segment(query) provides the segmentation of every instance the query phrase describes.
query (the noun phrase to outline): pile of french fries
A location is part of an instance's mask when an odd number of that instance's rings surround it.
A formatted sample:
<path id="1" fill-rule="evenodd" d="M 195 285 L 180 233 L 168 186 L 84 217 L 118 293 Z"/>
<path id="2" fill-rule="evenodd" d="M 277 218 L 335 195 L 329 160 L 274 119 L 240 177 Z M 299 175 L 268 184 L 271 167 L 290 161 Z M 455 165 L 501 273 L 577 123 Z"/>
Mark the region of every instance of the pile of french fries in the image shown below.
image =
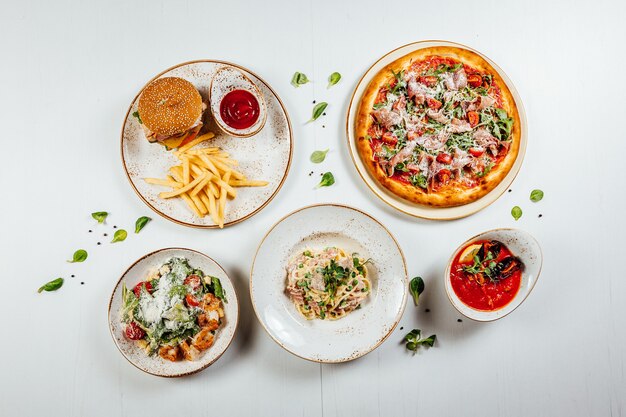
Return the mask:
<path id="1" fill-rule="evenodd" d="M 197 216 L 202 217 L 209 215 L 215 224 L 223 229 L 227 199 L 234 199 L 237 195 L 236 187 L 259 187 L 268 185 L 267 181 L 248 180 L 243 174 L 235 169 L 238 165 L 238 161 L 231 158 L 229 154 L 216 147 L 192 149 L 197 145 L 214 137 L 213 133 L 209 132 L 180 147 L 173 153 L 181 163 L 171 167 L 165 179 L 153 178 L 143 178 L 147 183 L 157 185 L 171 187 L 171 191 L 161 192 L 158 197 L 164 199 L 178 197 L 182 198 Z"/>

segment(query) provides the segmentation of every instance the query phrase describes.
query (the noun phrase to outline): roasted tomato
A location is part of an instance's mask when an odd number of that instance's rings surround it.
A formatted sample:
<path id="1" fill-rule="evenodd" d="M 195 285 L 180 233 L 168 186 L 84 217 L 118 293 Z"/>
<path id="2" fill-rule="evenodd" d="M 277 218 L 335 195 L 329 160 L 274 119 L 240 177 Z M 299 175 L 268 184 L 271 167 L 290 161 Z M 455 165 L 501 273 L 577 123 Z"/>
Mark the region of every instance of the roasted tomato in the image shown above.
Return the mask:
<path id="1" fill-rule="evenodd" d="M 185 300 L 188 306 L 193 307 L 195 307 L 199 305 L 199 301 L 192 295 L 191 294 L 187 294 L 185 297 Z"/>
<path id="2" fill-rule="evenodd" d="M 153 287 L 149 281 L 143 281 L 141 282 L 140 282 L 135 286 L 133 290 L 134 294 L 138 297 L 140 296 L 142 286 L 145 284 L 146 289 L 150 295 L 153 291 Z"/>
<path id="3" fill-rule="evenodd" d="M 201 279 L 198 275 L 192 274 L 185 278 L 184 283 L 186 285 L 190 286 L 192 290 L 194 290 L 198 288 L 201 284 Z"/>
<path id="4" fill-rule="evenodd" d="M 383 133 L 382 138 L 383 141 L 388 144 L 394 145 L 398 142 L 398 138 L 392 133 L 387 131 L 388 132 Z"/>
<path id="5" fill-rule="evenodd" d="M 467 80 L 469 85 L 474 88 L 479 87 L 481 86 L 483 82 L 482 77 L 480 74 L 471 74 L 467 76 Z"/>
<path id="6" fill-rule="evenodd" d="M 447 169 L 442 169 L 437 173 L 437 177 L 438 181 L 442 184 L 446 184 L 449 182 L 451 175 L 451 171 Z"/>
<path id="7" fill-rule="evenodd" d="M 444 153 L 439 153 L 436 158 L 436 161 L 445 164 L 449 164 L 452 162 L 452 158 L 450 154 Z"/>
<path id="8" fill-rule="evenodd" d="M 478 113 L 474 111 L 469 111 L 467 114 L 468 120 L 471 126 L 472 127 L 476 126 L 479 122 L 480 121 L 480 117 Z"/>
<path id="9" fill-rule="evenodd" d="M 132 321 L 126 326 L 125 333 L 126 337 L 130 339 L 131 340 L 138 340 L 142 339 L 145 335 L 145 334 L 144 330 L 140 328 L 136 322 Z"/>
<path id="10" fill-rule="evenodd" d="M 407 134 L 407 139 L 410 141 L 416 140 L 419 136 L 419 134 L 417 132 L 413 131 L 409 131 Z"/>
<path id="11" fill-rule="evenodd" d="M 471 149 L 470 147 L 468 151 L 472 156 L 477 157 L 478 157 L 484 154 L 484 150 L 483 148 L 473 147 Z"/>
<path id="12" fill-rule="evenodd" d="M 423 76 L 419 77 L 419 82 L 426 85 L 430 87 L 432 87 L 436 85 L 438 81 L 438 78 L 434 76 Z"/>
<path id="13" fill-rule="evenodd" d="M 427 98 L 427 106 L 432 109 L 437 110 L 442 107 L 442 102 L 433 98 Z"/>

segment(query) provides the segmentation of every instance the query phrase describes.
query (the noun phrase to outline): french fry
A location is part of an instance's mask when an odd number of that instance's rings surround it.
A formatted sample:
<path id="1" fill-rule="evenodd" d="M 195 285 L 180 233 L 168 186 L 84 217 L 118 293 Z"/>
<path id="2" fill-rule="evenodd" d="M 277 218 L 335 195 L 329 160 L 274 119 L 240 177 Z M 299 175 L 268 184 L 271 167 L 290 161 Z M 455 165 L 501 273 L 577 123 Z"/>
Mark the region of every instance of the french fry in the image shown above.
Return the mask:
<path id="1" fill-rule="evenodd" d="M 213 159 L 212 160 L 213 164 L 220 170 L 224 172 L 224 173 L 231 172 L 231 176 L 235 178 L 236 179 L 243 179 L 243 174 L 240 173 L 232 169 L 225 164 L 220 161 Z"/>
<path id="2" fill-rule="evenodd" d="M 218 213 L 219 225 L 220 228 L 223 228 L 225 215 L 225 211 L 226 197 L 228 193 L 226 187 L 222 187 L 220 193 Z M 225 183 L 230 179 L 231 173 L 227 172 L 224 177 Z"/>
<path id="3" fill-rule="evenodd" d="M 185 157 L 182 158 L 183 162 L 182 166 L 183 168 L 183 184 L 187 185 L 190 181 L 190 163 L 189 158 Z"/>
<path id="4" fill-rule="evenodd" d="M 201 154 L 197 156 L 211 172 L 215 175 L 219 177 L 221 175 L 220 174 L 217 168 L 212 162 L 210 158 L 207 155 Z"/>
<path id="5" fill-rule="evenodd" d="M 183 193 L 185 193 L 192 189 L 205 178 L 208 173 L 197 177 L 192 181 L 182 187 L 170 192 L 163 192 L 159 194 L 159 197 L 165 199 L 177 196 Z"/>
<path id="6" fill-rule="evenodd" d="M 214 176 L 210 174 L 206 174 L 208 175 L 205 175 L 203 180 L 199 182 L 194 189 L 189 193 L 191 197 L 195 196 L 196 195 L 206 187 L 213 177 Z"/>
<path id="7" fill-rule="evenodd" d="M 228 184 L 234 187 L 261 187 L 265 186 L 269 184 L 267 181 L 249 180 L 230 180 Z"/>
<path id="8" fill-rule="evenodd" d="M 173 180 L 167 180 L 155 178 L 144 178 L 144 181 L 149 184 L 155 185 L 168 186 L 174 188 L 179 188 L 183 186 L 183 184 L 175 181 Z"/>
<path id="9" fill-rule="evenodd" d="M 219 220 L 215 198 L 212 193 L 205 190 L 205 193 L 208 198 L 209 202 L 208 209 L 209 209 L 209 213 L 211 217 L 215 224 L 219 224 Z"/>
<path id="10" fill-rule="evenodd" d="M 209 157 L 213 160 L 217 160 L 227 165 L 237 166 L 239 165 L 238 161 L 226 157 L 216 156 L 211 156 Z"/>

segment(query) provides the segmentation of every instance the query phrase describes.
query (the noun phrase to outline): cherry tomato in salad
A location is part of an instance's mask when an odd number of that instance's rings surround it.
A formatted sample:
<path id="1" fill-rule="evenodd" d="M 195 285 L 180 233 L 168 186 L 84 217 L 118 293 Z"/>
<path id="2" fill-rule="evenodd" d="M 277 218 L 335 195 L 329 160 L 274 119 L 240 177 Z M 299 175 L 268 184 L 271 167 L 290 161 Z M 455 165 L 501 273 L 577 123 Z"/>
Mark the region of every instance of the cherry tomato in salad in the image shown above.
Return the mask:
<path id="1" fill-rule="evenodd" d="M 441 169 L 437 174 L 438 179 L 440 183 L 445 184 L 447 184 L 450 179 L 451 175 L 451 171 L 447 169 Z"/>
<path id="2" fill-rule="evenodd" d="M 471 74 L 467 76 L 467 81 L 470 86 L 475 88 L 481 86 L 483 82 L 482 77 L 480 74 Z"/>
<path id="3" fill-rule="evenodd" d="M 141 281 L 143 282 L 139 282 L 134 288 L 133 291 L 135 295 L 139 298 L 141 291 L 143 285 L 145 285 L 146 289 L 150 295 L 153 291 L 153 287 L 149 281 Z"/>
<path id="4" fill-rule="evenodd" d="M 130 339 L 131 340 L 139 340 L 145 337 L 145 333 L 143 329 L 141 329 L 137 323 L 133 321 L 132 321 L 126 326 L 125 333 L 126 337 Z"/>
<path id="5" fill-rule="evenodd" d="M 449 164 L 452 162 L 452 158 L 450 154 L 444 153 L 439 153 L 436 158 L 436 161 L 445 164 Z"/>
<path id="6" fill-rule="evenodd" d="M 187 303 L 187 305 L 191 307 L 195 307 L 199 305 L 199 303 L 197 299 L 193 295 L 189 294 L 188 293 L 185 297 L 185 299 Z"/>
<path id="7" fill-rule="evenodd" d="M 474 111 L 469 111 L 467 114 L 468 120 L 471 126 L 472 127 L 476 126 L 479 122 L 480 121 L 480 117 L 478 113 Z"/>
<path id="8" fill-rule="evenodd" d="M 477 157 L 478 157 L 484 154 L 484 150 L 483 148 L 479 148 L 471 147 L 473 148 L 469 148 L 468 151 L 472 156 Z"/>
<path id="9" fill-rule="evenodd" d="M 201 286 L 201 279 L 198 275 L 192 274 L 185 278 L 184 283 L 186 285 L 190 286 L 192 290 L 194 290 Z"/>
<path id="10" fill-rule="evenodd" d="M 442 102 L 433 98 L 427 98 L 427 106 L 432 109 L 436 110 L 442 107 Z"/>

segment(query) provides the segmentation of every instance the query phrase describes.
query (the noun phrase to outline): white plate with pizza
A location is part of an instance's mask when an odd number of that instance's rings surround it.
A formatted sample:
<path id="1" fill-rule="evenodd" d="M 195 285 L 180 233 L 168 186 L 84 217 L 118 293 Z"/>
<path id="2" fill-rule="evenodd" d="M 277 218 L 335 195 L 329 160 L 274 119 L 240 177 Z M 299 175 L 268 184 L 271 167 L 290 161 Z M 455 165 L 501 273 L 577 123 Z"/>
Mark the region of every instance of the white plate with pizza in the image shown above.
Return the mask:
<path id="1" fill-rule="evenodd" d="M 490 205 L 509 187 L 521 167 L 527 144 L 526 116 L 520 97 L 511 81 L 495 63 L 481 53 L 466 46 L 446 41 L 421 41 L 395 49 L 378 60 L 365 74 L 357 85 L 349 106 L 347 118 L 347 134 L 350 153 L 358 172 L 370 189 L 386 203 L 407 214 L 428 219 L 448 220 L 468 216 Z"/>
<path id="2" fill-rule="evenodd" d="M 282 187 L 290 166 L 293 149 L 292 130 L 288 114 L 279 97 L 265 81 L 251 71 L 236 64 L 213 60 L 198 60 L 177 65 L 158 74 L 141 89 L 131 103 L 125 117 L 121 137 L 121 151 L 123 167 L 135 192 L 155 212 L 171 221 L 187 226 L 202 228 L 213 228 L 233 225 L 250 217 L 267 205 Z"/>

